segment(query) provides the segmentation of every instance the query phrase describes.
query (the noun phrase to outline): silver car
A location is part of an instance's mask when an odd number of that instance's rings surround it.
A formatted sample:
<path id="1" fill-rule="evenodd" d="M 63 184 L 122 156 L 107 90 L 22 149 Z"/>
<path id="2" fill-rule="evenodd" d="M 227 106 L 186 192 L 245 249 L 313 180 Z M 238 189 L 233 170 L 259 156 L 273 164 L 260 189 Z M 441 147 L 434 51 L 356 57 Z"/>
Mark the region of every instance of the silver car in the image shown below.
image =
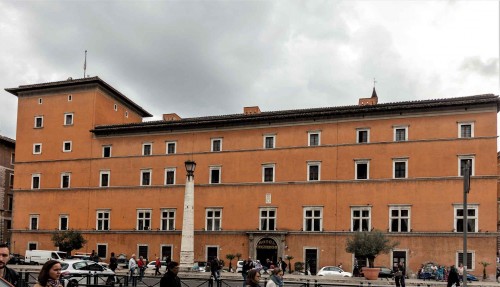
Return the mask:
<path id="1" fill-rule="evenodd" d="M 71 259 L 66 260 L 61 260 L 61 278 L 64 282 L 64 286 L 70 286 L 87 285 L 87 278 L 90 276 L 98 278 L 99 285 L 107 283 L 115 282 L 115 273 L 111 270 L 93 261 L 87 260 Z M 91 278 L 90 282 L 94 282 L 94 278 Z"/>
<path id="2" fill-rule="evenodd" d="M 322 268 L 321 268 L 317 274 L 317 276 L 335 276 L 348 277 L 352 277 L 352 273 L 343 271 L 342 269 L 336 266 L 326 266 Z"/>

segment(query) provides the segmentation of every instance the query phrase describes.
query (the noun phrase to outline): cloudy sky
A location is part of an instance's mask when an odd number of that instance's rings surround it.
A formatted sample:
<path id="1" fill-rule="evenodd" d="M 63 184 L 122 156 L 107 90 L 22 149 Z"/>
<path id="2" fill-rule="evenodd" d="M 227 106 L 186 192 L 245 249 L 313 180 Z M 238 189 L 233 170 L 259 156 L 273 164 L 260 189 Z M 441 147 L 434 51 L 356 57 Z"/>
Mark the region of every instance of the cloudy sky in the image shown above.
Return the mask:
<path id="1" fill-rule="evenodd" d="M 264 111 L 347 105 L 355 105 L 360 97 L 370 97 L 375 79 L 379 102 L 388 102 L 455 97 L 489 93 L 499 94 L 499 1 L 338 1 L 52 1 L 0 1 L 0 134 L 15 138 L 17 98 L 2 89 L 21 85 L 55 81 L 83 77 L 84 50 L 88 50 L 87 75 L 100 77 L 156 116 L 147 120 L 158 120 L 163 113 L 175 113 L 184 118 L 189 117 L 241 113 L 244 106 L 258 106 Z"/>

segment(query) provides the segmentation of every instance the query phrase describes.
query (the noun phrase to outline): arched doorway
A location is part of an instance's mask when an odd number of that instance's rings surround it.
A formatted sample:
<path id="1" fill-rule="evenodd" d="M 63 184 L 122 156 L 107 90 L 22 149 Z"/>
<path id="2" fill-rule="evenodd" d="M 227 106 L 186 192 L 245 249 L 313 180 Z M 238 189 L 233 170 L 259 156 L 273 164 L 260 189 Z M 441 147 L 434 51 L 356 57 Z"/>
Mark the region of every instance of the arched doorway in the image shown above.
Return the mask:
<path id="1" fill-rule="evenodd" d="M 276 264 L 278 257 L 278 246 L 275 240 L 271 238 L 262 238 L 257 244 L 256 248 L 256 252 L 257 254 L 256 259 L 260 260 L 261 264 L 265 265 L 267 259 L 271 260 L 274 264 Z"/>

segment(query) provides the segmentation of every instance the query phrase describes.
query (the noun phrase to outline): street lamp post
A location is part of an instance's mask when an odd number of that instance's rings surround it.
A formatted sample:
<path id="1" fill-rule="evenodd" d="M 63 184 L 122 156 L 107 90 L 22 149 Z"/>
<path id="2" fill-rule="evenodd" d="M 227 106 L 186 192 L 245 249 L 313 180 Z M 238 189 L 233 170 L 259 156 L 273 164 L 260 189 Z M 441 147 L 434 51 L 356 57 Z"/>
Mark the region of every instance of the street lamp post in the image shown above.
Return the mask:
<path id="1" fill-rule="evenodd" d="M 180 261 L 180 269 L 183 271 L 190 271 L 194 263 L 194 171 L 197 164 L 193 161 L 189 160 L 185 162 L 185 166 L 187 174 L 187 177 L 185 186 L 184 209 L 183 215 L 182 236 L 181 242 Z"/>
<path id="2" fill-rule="evenodd" d="M 468 260 L 467 247 L 467 240 L 468 218 L 467 220 L 468 211 L 467 196 L 470 190 L 470 185 L 471 165 L 470 161 L 467 161 L 464 168 L 463 173 L 464 178 L 463 199 L 463 258 L 462 256 L 463 268 L 462 281 L 464 287 L 467 287 L 467 268 L 468 268 L 467 264 Z"/>

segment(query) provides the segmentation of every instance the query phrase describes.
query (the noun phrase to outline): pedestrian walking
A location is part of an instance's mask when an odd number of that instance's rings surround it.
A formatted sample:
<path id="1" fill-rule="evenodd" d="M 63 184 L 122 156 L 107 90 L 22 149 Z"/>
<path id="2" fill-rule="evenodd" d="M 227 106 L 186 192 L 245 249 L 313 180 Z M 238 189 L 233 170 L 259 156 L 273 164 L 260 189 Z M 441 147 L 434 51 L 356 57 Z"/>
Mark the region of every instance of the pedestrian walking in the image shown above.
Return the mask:
<path id="1" fill-rule="evenodd" d="M 220 276 L 220 270 L 221 266 L 220 262 L 217 257 L 214 257 L 210 264 L 211 275 L 213 276 L 214 280 L 218 281 Z"/>
<path id="2" fill-rule="evenodd" d="M 395 278 L 396 286 L 399 287 L 405 287 L 405 275 L 406 277 L 405 267 L 403 262 L 400 262 L 397 267 L 397 270 L 395 274 Z"/>
<path id="3" fill-rule="evenodd" d="M 278 267 L 283 271 L 283 274 L 286 274 L 286 271 L 287 265 L 285 261 L 283 261 L 282 257 L 279 257 L 278 263 Z"/>
<path id="4" fill-rule="evenodd" d="M 460 281 L 458 272 L 454 265 L 453 264 L 450 268 L 450 271 L 448 275 L 447 286 L 447 287 L 451 287 L 454 285 L 458 287 L 459 285 L 460 287 Z"/>
<path id="5" fill-rule="evenodd" d="M 246 281 L 248 272 L 254 267 L 253 262 L 251 258 L 249 256 L 247 260 L 244 260 L 242 268 L 243 286 L 244 287 L 246 286 Z"/>
<path id="6" fill-rule="evenodd" d="M 248 272 L 246 282 L 246 287 L 261 287 L 259 284 L 259 283 L 261 276 L 258 269 L 253 269 Z"/>
<path id="7" fill-rule="evenodd" d="M 143 257 L 144 256 L 140 256 L 137 262 L 137 266 L 139 273 L 139 280 L 143 280 L 142 279 L 144 276 L 145 267 L 145 263 Z"/>
<path id="8" fill-rule="evenodd" d="M 38 276 L 37 283 L 33 287 L 63 287 L 63 285 L 60 281 L 60 277 L 62 268 L 60 262 L 55 260 L 48 260 L 42 267 Z"/>
<path id="9" fill-rule="evenodd" d="M 132 254 L 131 259 L 130 257 L 128 268 L 129 268 L 130 276 L 130 282 L 132 282 L 132 285 L 135 286 L 136 286 L 137 282 L 136 283 L 135 277 L 137 270 L 137 264 L 136 259 L 135 261 L 136 255 L 134 254 Z"/>
<path id="10" fill-rule="evenodd" d="M 155 266 L 155 272 L 154 276 L 161 275 L 160 270 L 161 266 L 161 262 L 159 257 L 156 257 Z"/>
<path id="11" fill-rule="evenodd" d="M 117 259 L 114 252 L 111 252 L 111 255 L 109 265 L 109 267 L 114 273 L 115 271 L 116 270 L 118 266 Z"/>
<path id="12" fill-rule="evenodd" d="M 167 264 L 167 271 L 161 279 L 160 282 L 160 287 L 181 287 L 180 279 L 177 275 L 179 271 L 179 263 L 175 262 L 176 261 L 172 261 Z"/>
<path id="13" fill-rule="evenodd" d="M 276 268 L 274 268 L 268 281 L 267 282 L 266 287 L 283 287 L 283 271 L 278 267 Z"/>

